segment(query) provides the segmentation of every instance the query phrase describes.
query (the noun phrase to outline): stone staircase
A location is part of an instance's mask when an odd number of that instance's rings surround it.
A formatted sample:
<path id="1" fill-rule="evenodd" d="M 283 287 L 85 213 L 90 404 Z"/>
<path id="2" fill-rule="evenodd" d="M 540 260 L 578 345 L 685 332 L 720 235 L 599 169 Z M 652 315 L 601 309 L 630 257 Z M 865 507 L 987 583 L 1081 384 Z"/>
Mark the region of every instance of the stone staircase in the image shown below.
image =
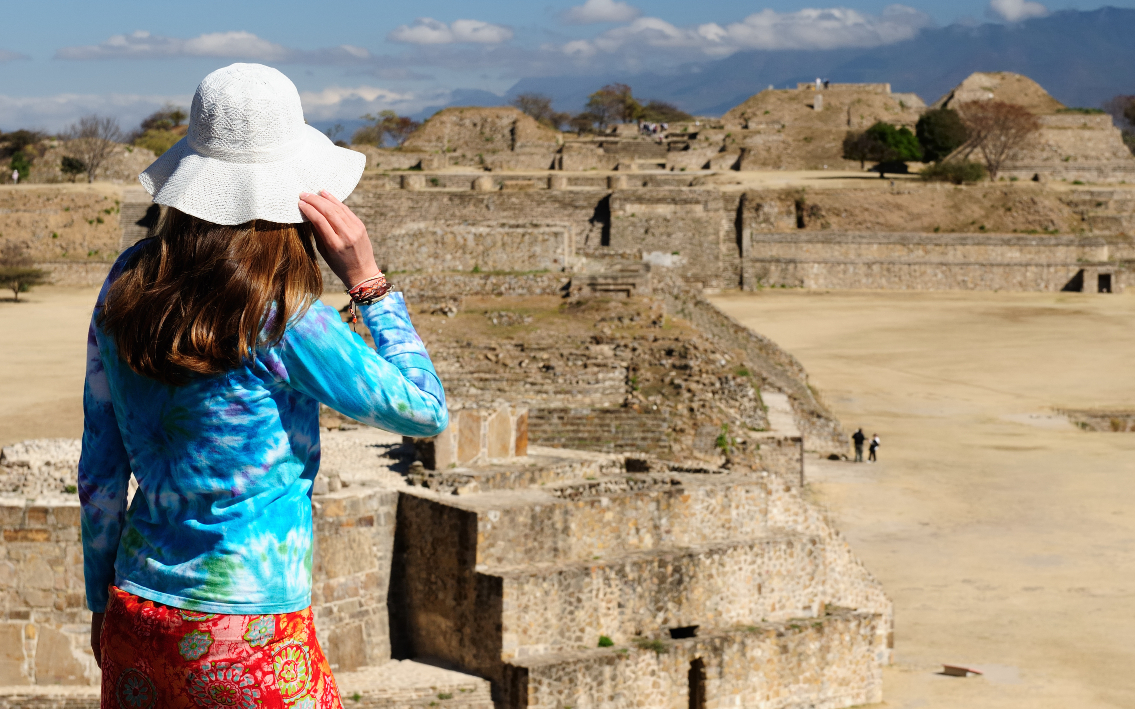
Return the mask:
<path id="1" fill-rule="evenodd" d="M 123 190 L 123 200 L 121 205 L 119 218 L 122 229 L 122 236 L 119 248 L 123 250 L 132 246 L 140 240 L 147 237 L 149 231 L 157 225 L 161 212 L 161 208 L 153 202 L 149 194 L 139 187 L 131 187 Z"/>
<path id="2" fill-rule="evenodd" d="M 726 706 L 794 708 L 839 707 L 881 701 L 881 667 L 890 660 L 891 603 L 819 510 L 801 498 L 798 482 L 776 474 L 689 469 L 603 454 L 531 448 L 529 458 L 510 463 L 521 474 L 501 475 L 505 462 L 494 467 L 421 472 L 399 503 L 391 590 L 392 642 L 396 655 L 421 658 L 491 680 L 496 706 L 575 708 Z"/>
<path id="3" fill-rule="evenodd" d="M 1076 191 L 1062 200 L 1081 215 L 1090 232 L 1100 234 L 1135 234 L 1135 190 L 1125 189 L 1088 189 Z"/>

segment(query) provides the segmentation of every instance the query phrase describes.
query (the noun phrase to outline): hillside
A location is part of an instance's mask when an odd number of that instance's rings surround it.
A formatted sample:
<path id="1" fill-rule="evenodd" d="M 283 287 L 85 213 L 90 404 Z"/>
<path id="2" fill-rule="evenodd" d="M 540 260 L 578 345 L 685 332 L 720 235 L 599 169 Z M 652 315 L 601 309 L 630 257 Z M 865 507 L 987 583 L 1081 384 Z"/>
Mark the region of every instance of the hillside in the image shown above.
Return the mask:
<path id="1" fill-rule="evenodd" d="M 685 110 L 700 115 L 720 115 L 771 85 L 781 88 L 820 77 L 836 82 L 890 82 L 896 92 L 913 92 L 932 103 L 975 71 L 1008 71 L 1027 75 L 1045 87 L 1057 100 L 1069 106 L 1096 107 L 1114 95 L 1132 92 L 1135 80 L 1135 9 L 1107 7 L 1092 11 L 1064 11 L 1012 25 L 990 23 L 974 26 L 957 24 L 942 28 L 928 28 L 911 40 L 877 48 L 800 51 L 744 51 L 721 60 L 684 66 L 665 75 L 653 73 L 609 73 L 602 75 L 523 78 L 509 91 L 509 97 L 532 90 L 554 97 L 558 110 L 580 110 L 588 94 L 604 83 L 619 81 L 633 85 L 637 96 L 673 102 Z"/>

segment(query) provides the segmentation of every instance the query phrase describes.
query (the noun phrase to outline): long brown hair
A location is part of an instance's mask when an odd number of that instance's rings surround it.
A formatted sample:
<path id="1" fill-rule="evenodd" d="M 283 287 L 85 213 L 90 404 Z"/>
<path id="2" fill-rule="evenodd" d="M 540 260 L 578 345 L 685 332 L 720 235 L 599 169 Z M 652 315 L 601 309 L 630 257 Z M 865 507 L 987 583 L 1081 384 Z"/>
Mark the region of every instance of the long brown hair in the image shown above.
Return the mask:
<path id="1" fill-rule="evenodd" d="M 316 259 L 311 223 L 289 224 L 255 221 L 233 226 L 217 225 L 169 208 L 155 235 L 145 240 L 110 288 L 98 323 L 102 329 L 114 337 L 120 357 L 138 374 L 175 386 L 187 383 L 193 375 L 213 375 L 232 370 L 251 357 L 257 348 L 279 342 L 290 320 L 303 313 L 322 292 L 323 281 Z"/>

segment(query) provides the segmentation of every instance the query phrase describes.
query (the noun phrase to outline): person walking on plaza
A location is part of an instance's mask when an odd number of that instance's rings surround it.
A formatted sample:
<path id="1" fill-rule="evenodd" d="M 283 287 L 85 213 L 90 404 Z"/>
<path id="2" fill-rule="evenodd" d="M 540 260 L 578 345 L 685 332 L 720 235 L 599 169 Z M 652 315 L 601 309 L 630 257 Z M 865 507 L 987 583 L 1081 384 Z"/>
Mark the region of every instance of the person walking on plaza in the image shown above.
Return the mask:
<path id="1" fill-rule="evenodd" d="M 18 169 L 13 168 L 11 176 L 13 184 L 19 184 L 20 174 Z"/>
<path id="2" fill-rule="evenodd" d="M 876 452 L 881 444 L 878 434 L 874 434 L 869 445 L 869 455 L 868 460 L 871 462 L 877 462 Z"/>
<path id="3" fill-rule="evenodd" d="M 365 155 L 338 147 L 304 121 L 299 95 L 292 81 L 275 69 L 255 64 L 234 64 L 207 75 L 194 95 L 187 135 L 139 175 L 143 186 L 167 211 L 155 233 L 118 257 L 97 299 L 89 332 L 79 484 L 86 597 L 92 616 L 91 647 L 102 671 L 102 706 L 195 709 L 211 706 L 342 709 L 338 688 L 315 632 L 311 607 L 313 533 L 311 495 L 320 460 L 319 403 L 357 420 L 406 436 L 433 436 L 447 428 L 448 416 L 443 388 L 402 300 L 379 271 L 365 225 L 341 202 L 353 191 L 365 166 Z M 352 332 L 336 310 L 317 300 L 324 287 L 315 249 L 349 289 L 353 313 L 371 330 L 376 350 Z M 128 505 L 128 484 L 132 475 L 138 486 Z"/>
<path id="4" fill-rule="evenodd" d="M 855 462 L 863 462 L 863 448 L 866 437 L 861 428 L 860 428 L 852 435 L 852 440 L 854 444 L 855 454 Z"/>

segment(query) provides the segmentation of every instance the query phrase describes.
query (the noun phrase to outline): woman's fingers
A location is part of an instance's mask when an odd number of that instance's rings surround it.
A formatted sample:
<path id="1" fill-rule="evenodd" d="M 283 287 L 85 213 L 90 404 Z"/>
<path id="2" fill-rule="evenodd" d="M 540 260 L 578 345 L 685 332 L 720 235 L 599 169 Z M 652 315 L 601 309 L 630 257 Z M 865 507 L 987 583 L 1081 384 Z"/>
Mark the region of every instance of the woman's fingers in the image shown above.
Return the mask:
<path id="1" fill-rule="evenodd" d="M 300 210 L 309 220 L 315 228 L 316 233 L 320 240 L 332 248 L 340 246 L 340 240 L 335 230 L 329 223 L 321 212 L 308 202 L 302 201 L 299 204 Z"/>
<path id="2" fill-rule="evenodd" d="M 366 231 L 360 220 L 344 205 L 332 195 L 323 190 L 319 195 L 315 195 L 306 193 L 301 195 L 301 203 L 306 203 L 317 210 L 338 236 L 349 244 L 354 243 L 366 237 Z"/>

